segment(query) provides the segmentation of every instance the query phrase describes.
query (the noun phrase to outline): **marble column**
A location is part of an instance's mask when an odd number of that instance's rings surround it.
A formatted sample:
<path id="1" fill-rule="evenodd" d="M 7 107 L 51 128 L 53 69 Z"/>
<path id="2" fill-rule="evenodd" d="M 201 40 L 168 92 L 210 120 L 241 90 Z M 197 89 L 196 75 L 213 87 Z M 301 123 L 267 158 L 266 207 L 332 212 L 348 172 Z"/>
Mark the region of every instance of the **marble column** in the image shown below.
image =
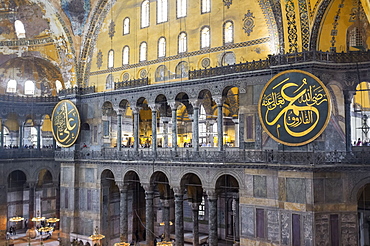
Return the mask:
<path id="1" fill-rule="evenodd" d="M 122 183 L 118 185 L 120 189 L 120 195 L 121 193 L 120 200 L 120 228 L 121 238 L 124 242 L 128 242 L 128 205 L 127 201 L 128 193 L 128 186 Z"/>
<path id="2" fill-rule="evenodd" d="M 134 151 L 137 152 L 139 148 L 139 117 L 139 113 L 140 109 L 138 107 L 134 107 L 133 109 L 132 107 L 133 115 L 133 128 L 134 146 Z"/>
<path id="3" fill-rule="evenodd" d="M 214 191 L 207 191 L 208 200 L 209 212 L 209 246 L 217 246 L 218 244 L 218 234 L 217 207 L 217 193 Z"/>
<path id="4" fill-rule="evenodd" d="M 37 149 L 40 150 L 41 148 L 41 125 L 39 124 L 36 125 L 37 133 Z"/>
<path id="5" fill-rule="evenodd" d="M 352 141 L 351 132 L 351 103 L 353 96 L 353 92 L 352 92 L 348 90 L 345 90 L 343 91 L 344 95 L 344 100 L 345 106 L 344 104 L 345 116 L 345 131 L 346 145 L 346 149 L 347 153 L 350 152 L 351 152 Z"/>
<path id="6" fill-rule="evenodd" d="M 36 198 L 35 196 L 36 182 L 28 182 L 29 192 L 29 222 L 34 216 L 35 218 L 35 206 Z"/>
<path id="7" fill-rule="evenodd" d="M 122 115 L 120 111 L 117 115 L 117 144 L 118 151 L 121 151 L 122 147 Z"/>
<path id="8" fill-rule="evenodd" d="M 146 209 L 146 245 L 151 246 L 155 245 L 154 244 L 154 234 L 153 236 L 154 228 L 154 220 L 153 201 L 154 193 L 151 187 L 145 185 L 144 187 L 145 189 Z"/>
<path id="9" fill-rule="evenodd" d="M 0 128 L 1 134 L 1 140 L 0 138 L 1 149 L 5 148 L 4 147 L 4 122 L 0 121 L 1 125 L 1 130 Z"/>
<path id="10" fill-rule="evenodd" d="M 170 239 L 170 200 L 166 199 L 164 199 L 163 201 L 162 199 L 163 208 L 162 206 L 163 211 L 163 215 L 164 229 L 164 239 L 165 241 L 169 241 Z"/>
<path id="11" fill-rule="evenodd" d="M 172 117 L 172 150 L 175 152 L 177 152 L 177 119 L 177 108 L 178 104 L 176 103 L 171 103 Z"/>
<path id="12" fill-rule="evenodd" d="M 164 117 L 163 122 L 163 138 L 164 140 L 163 147 L 167 148 L 168 146 L 168 121 L 167 117 Z"/>
<path id="13" fill-rule="evenodd" d="M 233 120 L 233 121 L 235 125 L 235 136 L 234 147 L 238 147 L 240 146 L 239 142 L 240 144 L 239 135 L 239 120 L 240 119 L 236 118 L 234 119 Z"/>
<path id="14" fill-rule="evenodd" d="M 19 144 L 19 147 L 22 151 L 23 147 L 23 136 L 24 126 L 22 122 L 19 127 L 19 142 L 18 140 Z"/>
<path id="15" fill-rule="evenodd" d="M 192 208 L 192 212 L 193 228 L 193 246 L 199 246 L 199 218 L 198 220 L 199 212 L 199 207 L 200 203 L 190 203 L 190 204 Z"/>
<path id="16" fill-rule="evenodd" d="M 159 105 L 155 104 L 149 105 L 152 111 L 152 151 L 154 156 L 156 156 L 157 150 L 157 112 L 159 108 Z"/>
<path id="17" fill-rule="evenodd" d="M 193 132 L 192 139 L 193 150 L 197 152 L 199 151 L 199 101 L 197 100 L 192 100 L 190 101 L 193 107 L 193 123 L 192 127 Z"/>
<path id="18" fill-rule="evenodd" d="M 175 246 L 183 246 L 184 244 L 184 225 L 183 206 L 183 192 L 178 188 L 179 189 L 174 189 L 175 203 Z"/>
<path id="19" fill-rule="evenodd" d="M 218 149 L 219 151 L 223 151 L 224 147 L 223 146 L 223 102 L 222 98 L 215 98 L 215 99 L 217 106 L 218 111 L 217 120 L 218 139 Z"/>

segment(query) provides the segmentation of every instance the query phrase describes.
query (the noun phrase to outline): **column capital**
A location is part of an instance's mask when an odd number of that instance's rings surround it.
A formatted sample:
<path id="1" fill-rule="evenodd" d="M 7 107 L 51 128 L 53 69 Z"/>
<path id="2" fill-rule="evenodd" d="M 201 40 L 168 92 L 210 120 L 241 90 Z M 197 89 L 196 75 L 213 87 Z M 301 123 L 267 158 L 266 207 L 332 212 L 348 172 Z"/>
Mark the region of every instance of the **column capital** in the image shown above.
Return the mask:
<path id="1" fill-rule="evenodd" d="M 163 207 L 170 207 L 170 200 L 168 199 L 160 199 L 161 202 Z"/>
<path id="2" fill-rule="evenodd" d="M 174 191 L 174 195 L 177 196 L 183 196 L 184 190 L 180 187 L 172 187 L 173 191 Z"/>
<path id="3" fill-rule="evenodd" d="M 174 101 L 169 101 L 168 103 L 171 108 L 171 110 L 177 110 L 177 108 L 180 104 L 180 102 Z"/>
<path id="4" fill-rule="evenodd" d="M 199 210 L 199 207 L 200 203 L 198 202 L 189 202 L 189 204 L 193 211 Z"/>
<path id="5" fill-rule="evenodd" d="M 216 200 L 218 196 L 218 191 L 215 189 L 205 189 L 205 191 L 207 195 L 209 200 Z"/>
<path id="6" fill-rule="evenodd" d="M 158 111 L 161 105 L 156 103 L 151 103 L 153 104 L 148 104 L 149 108 L 151 108 L 151 110 L 156 112 L 157 111 Z"/>
<path id="7" fill-rule="evenodd" d="M 218 107 L 222 107 L 224 102 L 224 98 L 221 96 L 213 96 L 213 100 L 214 100 Z"/>
<path id="8" fill-rule="evenodd" d="M 153 193 L 153 186 L 150 184 L 141 184 L 143 188 L 145 191 L 145 193 Z"/>
<path id="9" fill-rule="evenodd" d="M 120 192 L 124 192 L 128 190 L 129 184 L 128 184 L 123 181 L 117 181 L 115 182 L 118 187 L 120 191 Z"/>
<path id="10" fill-rule="evenodd" d="M 143 107 L 134 106 L 130 106 L 133 113 L 134 114 L 138 114 L 142 108 Z"/>
<path id="11" fill-rule="evenodd" d="M 188 99 L 190 103 L 193 107 L 195 110 L 195 108 L 199 108 L 200 104 L 200 100 L 197 98 L 191 98 L 193 99 Z"/>

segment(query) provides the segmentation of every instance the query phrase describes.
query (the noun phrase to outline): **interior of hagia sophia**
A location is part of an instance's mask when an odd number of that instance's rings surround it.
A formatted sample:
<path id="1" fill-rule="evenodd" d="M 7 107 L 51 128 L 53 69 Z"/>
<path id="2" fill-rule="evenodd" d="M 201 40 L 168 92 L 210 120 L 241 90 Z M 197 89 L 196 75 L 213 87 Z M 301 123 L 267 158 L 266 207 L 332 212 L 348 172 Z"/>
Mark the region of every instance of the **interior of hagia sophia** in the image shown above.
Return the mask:
<path id="1" fill-rule="evenodd" d="M 23 233 L 42 224 L 33 217 L 58 218 L 58 223 L 49 223 L 57 232 L 51 236 L 61 245 L 112 245 L 125 242 L 141 245 L 164 245 L 167 241 L 174 245 L 370 245 L 370 178 L 369 159 L 370 142 L 368 117 L 370 112 L 370 2 L 366 0 L 144 0 L 1 0 L 0 6 L 0 246 L 12 244 L 7 234 L 11 225 Z M 262 122 L 259 104 L 268 85 L 279 74 L 301 71 L 310 74 L 327 88 L 330 108 L 324 128 L 311 139 L 303 143 L 284 144 L 270 134 Z M 66 99 L 78 108 L 80 127 L 72 144 L 64 144 L 57 132 L 53 115 L 58 105 Z M 89 236 L 99 232 L 105 237 L 95 241 Z M 20 224 L 9 219 L 16 216 L 24 218 Z"/>

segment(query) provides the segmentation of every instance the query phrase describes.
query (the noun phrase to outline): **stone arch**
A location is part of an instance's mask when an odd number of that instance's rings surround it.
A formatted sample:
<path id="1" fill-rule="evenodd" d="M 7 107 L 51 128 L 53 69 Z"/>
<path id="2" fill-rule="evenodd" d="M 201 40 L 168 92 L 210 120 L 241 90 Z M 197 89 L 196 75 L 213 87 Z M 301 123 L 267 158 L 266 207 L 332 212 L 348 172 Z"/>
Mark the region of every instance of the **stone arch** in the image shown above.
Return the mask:
<path id="1" fill-rule="evenodd" d="M 189 202 L 197 203 L 201 203 L 203 194 L 202 182 L 198 175 L 194 173 L 185 173 L 181 179 L 180 186 L 181 187 L 186 191 L 187 198 Z"/>
<path id="2" fill-rule="evenodd" d="M 25 172 L 21 170 L 17 169 L 15 169 L 8 174 L 7 183 L 8 189 L 13 189 L 13 188 L 17 189 L 22 188 L 26 185 L 27 181 L 27 176 Z"/>
<path id="3" fill-rule="evenodd" d="M 100 228 L 102 234 L 106 236 L 106 240 L 110 241 L 110 239 L 115 237 L 114 233 L 114 229 L 119 225 L 119 211 L 116 210 L 115 207 L 119 206 L 120 199 L 119 198 L 120 191 L 115 181 L 115 177 L 112 170 L 105 169 L 100 173 L 101 193 L 101 215 L 100 222 L 101 220 Z"/>

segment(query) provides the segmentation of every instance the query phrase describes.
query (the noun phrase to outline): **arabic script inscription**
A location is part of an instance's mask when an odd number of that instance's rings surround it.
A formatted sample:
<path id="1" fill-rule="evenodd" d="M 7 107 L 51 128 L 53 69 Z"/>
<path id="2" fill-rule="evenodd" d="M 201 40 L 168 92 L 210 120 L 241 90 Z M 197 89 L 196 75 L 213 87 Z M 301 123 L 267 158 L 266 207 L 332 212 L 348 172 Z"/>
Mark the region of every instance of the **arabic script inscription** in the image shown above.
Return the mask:
<path id="1" fill-rule="evenodd" d="M 330 115 L 330 96 L 325 86 L 318 78 L 311 74 L 304 71 L 294 70 L 288 70 L 277 75 L 269 81 L 262 92 L 259 103 L 259 114 L 261 122 L 266 132 L 275 140 L 286 145 L 294 146 L 298 146 L 306 144 L 317 138 L 324 130 L 328 122 Z"/>
<path id="2" fill-rule="evenodd" d="M 69 147 L 74 144 L 77 139 L 79 133 L 80 127 L 80 119 L 78 111 L 75 105 L 71 101 L 67 100 L 63 100 L 56 105 L 53 111 L 52 118 L 52 125 L 53 135 L 56 141 L 63 147 Z"/>

